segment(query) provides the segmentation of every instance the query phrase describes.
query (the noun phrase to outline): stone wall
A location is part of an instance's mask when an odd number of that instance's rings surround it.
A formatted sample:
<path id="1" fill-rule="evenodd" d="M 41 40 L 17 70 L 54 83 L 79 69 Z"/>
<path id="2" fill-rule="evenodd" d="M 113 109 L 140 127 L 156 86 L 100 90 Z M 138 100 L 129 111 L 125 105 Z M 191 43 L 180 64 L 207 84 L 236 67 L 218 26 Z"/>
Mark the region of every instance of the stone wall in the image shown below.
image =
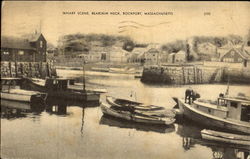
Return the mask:
<path id="1" fill-rule="evenodd" d="M 44 63 L 38 62 L 1 62 L 1 77 L 23 77 L 21 76 L 40 78 L 44 78 L 47 76 L 56 76 L 56 71 L 53 65 L 48 63 L 42 62 Z"/>
<path id="2" fill-rule="evenodd" d="M 180 85 L 187 84 L 197 84 L 218 83 L 223 83 L 228 81 L 228 79 L 229 79 L 231 83 L 250 83 L 250 70 L 244 69 L 232 69 L 224 67 L 201 66 L 195 66 L 197 65 L 189 66 L 191 65 L 183 66 L 174 66 L 168 65 L 170 66 L 150 66 L 144 67 L 143 73 L 142 76 L 141 81 L 147 83 L 153 83 L 174 84 Z"/>

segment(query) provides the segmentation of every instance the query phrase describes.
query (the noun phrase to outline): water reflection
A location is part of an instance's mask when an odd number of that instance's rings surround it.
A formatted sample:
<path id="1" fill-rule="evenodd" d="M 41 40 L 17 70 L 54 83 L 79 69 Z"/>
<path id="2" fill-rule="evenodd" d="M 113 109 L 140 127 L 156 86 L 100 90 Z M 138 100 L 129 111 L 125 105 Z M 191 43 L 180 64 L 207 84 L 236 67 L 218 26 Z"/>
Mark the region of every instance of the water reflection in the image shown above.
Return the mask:
<path id="1" fill-rule="evenodd" d="M 102 125 L 107 125 L 113 127 L 126 128 L 135 129 L 139 131 L 149 131 L 161 133 L 170 133 L 175 131 L 175 126 L 173 124 L 168 126 L 160 125 L 153 125 L 138 123 L 128 121 L 117 118 L 111 117 L 112 116 L 103 115 L 101 118 L 99 123 Z"/>
<path id="2" fill-rule="evenodd" d="M 1 118 L 11 119 L 27 117 L 28 114 L 32 113 L 37 116 L 38 115 L 39 115 L 43 112 L 45 108 L 44 104 L 38 103 L 27 103 L 12 101 L 1 99 Z"/>
<path id="3" fill-rule="evenodd" d="M 194 148 L 195 148 L 196 145 L 200 145 L 205 146 L 211 149 L 213 158 L 211 159 L 249 159 L 250 157 L 250 148 L 249 146 L 230 144 L 226 144 L 214 141 L 208 141 L 201 138 L 201 131 L 203 127 L 196 125 L 194 122 L 190 121 L 186 121 L 181 124 L 179 123 L 177 130 L 177 134 L 181 136 L 183 140 L 182 139 L 183 142 L 182 146 L 185 151 L 188 151 Z"/>

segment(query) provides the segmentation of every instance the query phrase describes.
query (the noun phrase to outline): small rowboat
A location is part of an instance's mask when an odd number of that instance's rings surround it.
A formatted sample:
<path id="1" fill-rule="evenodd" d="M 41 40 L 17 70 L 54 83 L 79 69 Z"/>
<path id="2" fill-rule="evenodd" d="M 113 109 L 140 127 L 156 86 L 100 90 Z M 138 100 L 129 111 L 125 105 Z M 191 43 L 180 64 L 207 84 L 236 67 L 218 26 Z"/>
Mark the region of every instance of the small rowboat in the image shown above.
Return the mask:
<path id="1" fill-rule="evenodd" d="M 171 117 L 160 117 L 147 115 L 138 113 L 125 110 L 119 109 L 119 107 L 113 106 L 110 104 L 102 103 L 101 105 L 101 109 L 104 115 L 114 116 L 112 117 L 114 117 L 123 119 L 140 123 L 149 124 L 169 125 L 173 124 L 175 122 L 175 118 Z"/>
<path id="2" fill-rule="evenodd" d="M 19 89 L 10 89 L 8 90 L 3 90 L 1 93 L 1 99 L 9 100 L 13 101 L 24 102 L 30 103 L 31 102 L 44 102 L 45 98 L 46 98 L 46 94 L 37 92 L 35 91 L 31 91 Z"/>
<path id="3" fill-rule="evenodd" d="M 201 131 L 202 138 L 204 139 L 216 141 L 228 143 L 233 144 L 246 145 L 250 146 L 250 136 L 248 135 L 241 135 L 229 133 L 222 132 L 210 130 L 205 129 Z"/>
<path id="4" fill-rule="evenodd" d="M 152 105 L 147 105 L 139 102 L 131 101 L 126 99 L 122 99 L 111 97 L 112 96 L 107 96 L 106 100 L 108 104 L 111 104 L 112 106 L 123 107 L 132 107 L 136 110 L 141 111 L 161 111 L 166 109 L 163 107 Z"/>

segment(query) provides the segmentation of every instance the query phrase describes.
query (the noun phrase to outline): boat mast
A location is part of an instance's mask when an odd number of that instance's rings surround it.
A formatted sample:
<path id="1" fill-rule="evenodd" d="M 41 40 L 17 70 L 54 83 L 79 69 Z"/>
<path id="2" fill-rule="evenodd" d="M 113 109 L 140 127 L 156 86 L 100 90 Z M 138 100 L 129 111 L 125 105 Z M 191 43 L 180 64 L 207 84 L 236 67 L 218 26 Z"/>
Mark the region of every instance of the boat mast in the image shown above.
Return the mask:
<path id="1" fill-rule="evenodd" d="M 85 64 L 85 60 L 83 56 L 83 66 L 82 64 L 83 68 L 83 91 L 85 91 L 85 70 L 84 66 Z"/>

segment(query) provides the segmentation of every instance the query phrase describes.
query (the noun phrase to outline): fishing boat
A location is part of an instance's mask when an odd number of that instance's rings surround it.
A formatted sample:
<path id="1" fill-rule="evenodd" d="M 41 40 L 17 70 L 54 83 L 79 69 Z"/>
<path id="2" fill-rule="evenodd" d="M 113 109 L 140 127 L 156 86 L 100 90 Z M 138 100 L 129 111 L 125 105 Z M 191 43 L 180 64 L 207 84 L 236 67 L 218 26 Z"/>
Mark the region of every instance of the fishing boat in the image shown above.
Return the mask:
<path id="1" fill-rule="evenodd" d="M 243 133 L 250 134 L 250 100 L 246 98 L 241 98 L 225 96 L 221 96 L 217 98 L 217 101 L 213 102 L 209 102 L 205 100 L 197 100 L 189 102 L 185 102 L 185 100 L 183 99 L 177 98 L 173 98 L 176 102 L 179 108 L 180 112 L 181 113 L 186 117 L 196 122 L 208 127 L 213 127 L 226 130 Z"/>
<path id="2" fill-rule="evenodd" d="M 147 115 L 124 109 L 119 108 L 121 107 L 112 106 L 111 104 L 103 103 L 101 105 L 101 109 L 104 115 L 107 115 L 122 119 L 136 122 L 140 123 L 149 124 L 169 125 L 173 124 L 175 122 L 175 118 L 171 117 L 162 117 Z"/>
<path id="3" fill-rule="evenodd" d="M 201 131 L 201 134 L 203 139 L 217 141 L 231 144 L 246 145 L 250 146 L 250 136 L 248 135 L 241 135 L 229 133 L 210 130 L 205 129 Z"/>
<path id="4" fill-rule="evenodd" d="M 70 87 L 70 83 L 72 83 L 70 79 L 62 78 L 48 78 L 45 80 L 39 79 L 23 78 L 23 83 L 22 81 L 23 88 L 31 90 L 35 90 L 37 91 L 44 92 L 48 93 L 48 96 L 53 97 L 62 98 L 71 100 L 84 101 L 93 102 L 97 102 L 99 103 L 100 96 L 100 92 L 99 92 L 88 90 L 85 89 L 85 85 L 82 85 L 83 88 L 74 88 Z"/>

